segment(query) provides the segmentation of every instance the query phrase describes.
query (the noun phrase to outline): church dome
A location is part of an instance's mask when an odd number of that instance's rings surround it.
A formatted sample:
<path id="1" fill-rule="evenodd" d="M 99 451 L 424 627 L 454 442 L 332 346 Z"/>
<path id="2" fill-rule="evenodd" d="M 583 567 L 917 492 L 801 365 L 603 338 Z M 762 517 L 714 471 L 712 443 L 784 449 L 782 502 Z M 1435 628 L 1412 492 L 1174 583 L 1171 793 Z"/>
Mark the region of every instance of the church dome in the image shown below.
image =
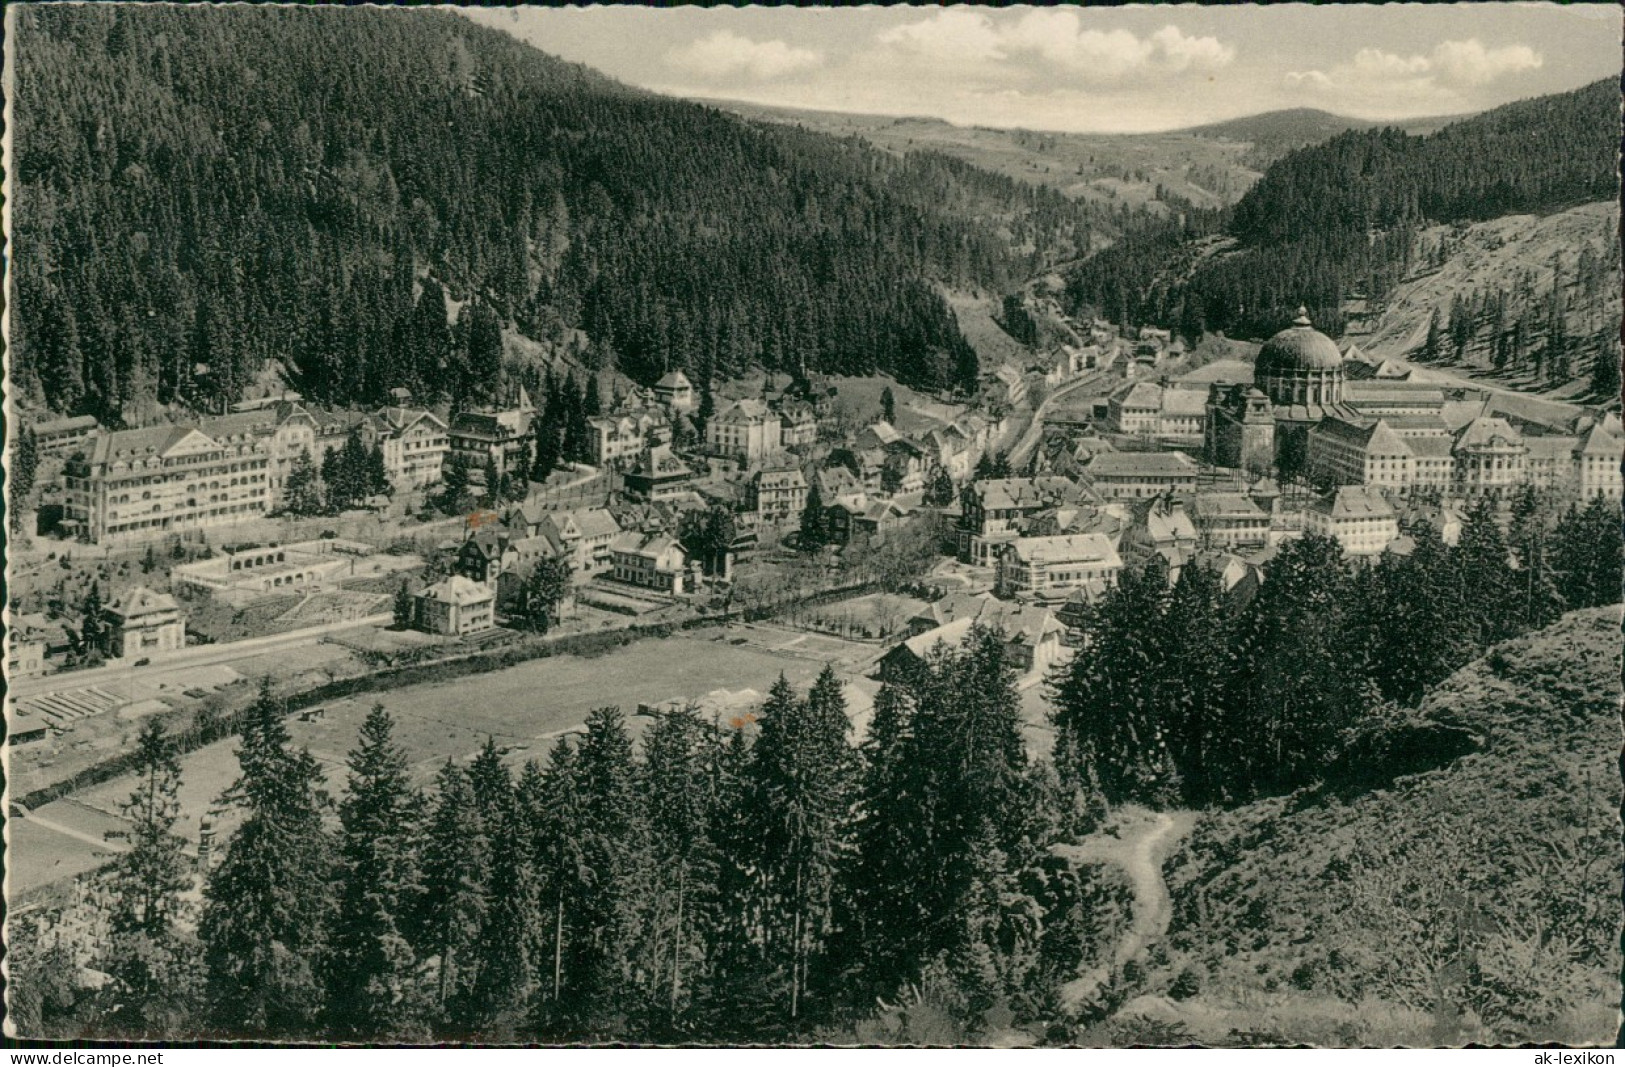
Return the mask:
<path id="1" fill-rule="evenodd" d="M 1305 309 L 1300 307 L 1293 325 L 1270 338 L 1261 348 L 1256 361 L 1255 377 L 1289 377 L 1298 372 L 1335 370 L 1341 368 L 1343 360 L 1335 342 L 1325 335 L 1314 329 Z"/>

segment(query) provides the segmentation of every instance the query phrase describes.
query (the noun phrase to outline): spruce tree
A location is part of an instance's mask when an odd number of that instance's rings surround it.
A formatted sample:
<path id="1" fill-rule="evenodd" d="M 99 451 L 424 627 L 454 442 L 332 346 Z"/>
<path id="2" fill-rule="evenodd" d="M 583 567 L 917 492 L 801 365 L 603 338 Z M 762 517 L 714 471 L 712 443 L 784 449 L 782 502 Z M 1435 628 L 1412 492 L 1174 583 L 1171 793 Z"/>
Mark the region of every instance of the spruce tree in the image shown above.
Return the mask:
<path id="1" fill-rule="evenodd" d="M 343 1037 L 372 1040 L 406 1036 L 419 1024 L 422 1005 L 416 981 L 416 957 L 405 933 L 420 871 L 413 848 L 420 799 L 409 785 L 407 755 L 393 739 L 393 720 L 381 703 L 373 707 L 361 726 L 357 747 L 349 753 L 348 792 L 341 806 L 339 902 L 329 946 L 327 1008 L 330 1030 Z"/>
<path id="2" fill-rule="evenodd" d="M 311 1037 L 323 1013 L 320 960 L 326 951 L 333 910 L 331 841 L 322 820 L 330 803 L 323 789 L 320 767 L 307 751 L 293 752 L 282 719 L 282 706 L 266 684 L 248 712 L 237 754 L 242 774 L 221 799 L 242 809 L 243 820 L 207 881 L 199 930 L 206 976 L 207 1020 L 212 1029 L 232 1037 Z"/>
<path id="3" fill-rule="evenodd" d="M 824 546 L 828 541 L 829 535 L 827 514 L 817 481 L 815 478 L 810 487 L 800 520 L 800 532 L 799 545 L 805 551 L 814 551 Z"/>
<path id="4" fill-rule="evenodd" d="M 1487 498 L 1480 498 L 1469 509 L 1463 523 L 1461 536 L 1453 554 L 1459 572 L 1464 599 L 1460 607 L 1468 619 L 1467 636 L 1476 648 L 1481 649 L 1518 633 L 1517 587 L 1511 564 L 1511 554 L 1497 518 L 1495 504 Z"/>
<path id="5" fill-rule="evenodd" d="M 411 593 L 407 582 L 403 579 L 394 597 L 392 607 L 394 626 L 401 631 L 410 628 L 415 618 L 415 600 Z"/>
<path id="6" fill-rule="evenodd" d="M 661 715 L 643 742 L 642 786 L 649 837 L 650 886 L 641 913 L 642 940 L 636 970 L 646 976 L 642 984 L 649 1015 L 675 1031 L 679 1028 L 706 959 L 702 906 L 715 890 L 707 841 L 712 800 L 705 759 L 705 731 L 691 707 Z"/>
<path id="7" fill-rule="evenodd" d="M 566 1015 L 590 1032 L 606 1024 L 631 986 L 631 960 L 646 852 L 646 839 L 631 741 L 618 707 L 594 708 L 574 760 L 574 777 L 580 809 L 579 838 L 584 869 L 590 873 L 590 890 L 576 902 L 578 933 L 569 956 L 571 984 L 564 992 L 563 1005 Z"/>
<path id="8" fill-rule="evenodd" d="M 573 974 L 566 971 L 566 956 L 571 953 L 579 925 L 576 906 L 589 891 L 593 878 L 583 847 L 582 830 L 585 820 L 577 782 L 576 756 L 568 737 L 561 737 L 554 746 L 542 781 L 543 800 L 531 831 L 539 882 L 539 903 L 543 950 L 538 1013 L 545 1033 L 554 1020 L 563 1020 L 565 992 L 573 987 Z"/>
<path id="9" fill-rule="evenodd" d="M 292 515 L 306 516 L 318 514 L 322 510 L 321 487 L 319 476 L 309 452 L 306 448 L 293 459 L 283 489 L 284 509 Z"/>
<path id="10" fill-rule="evenodd" d="M 804 1012 L 809 984 L 832 929 L 831 903 L 835 879 L 846 852 L 845 832 L 854 786 L 852 757 L 845 740 L 847 725 L 844 696 L 831 668 L 826 665 L 806 703 L 799 700 L 783 674 L 770 691 L 761 715 L 761 733 L 753 750 L 749 776 L 761 911 L 761 949 L 773 988 L 765 992 L 776 1010 L 794 1026 Z"/>
<path id="11" fill-rule="evenodd" d="M 414 922 L 416 949 L 419 958 L 436 961 L 434 994 L 439 1022 L 453 1036 L 467 1036 L 475 1022 L 474 987 L 478 969 L 478 947 L 487 907 L 486 880 L 489 874 L 490 848 L 484 823 L 467 774 L 449 758 L 436 778 L 436 797 L 423 840 L 421 890 Z"/>
<path id="12" fill-rule="evenodd" d="M 13 530 L 20 530 L 22 518 L 26 511 L 36 476 L 38 463 L 38 452 L 36 435 L 31 427 L 23 424 L 15 436 L 8 464 L 9 494 Z"/>
<path id="13" fill-rule="evenodd" d="M 487 887 L 487 907 L 477 948 L 478 965 L 471 999 L 477 1020 L 477 1032 L 487 1040 L 514 1040 L 527 1020 L 536 981 L 537 941 L 541 931 L 534 851 L 526 813 L 505 766 L 498 775 L 483 765 L 496 753 L 490 742 L 471 768 L 473 790 L 483 825 L 489 828 L 490 872 Z M 527 766 L 525 775 L 533 777 L 540 773 Z"/>
<path id="14" fill-rule="evenodd" d="M 882 418 L 886 423 L 894 423 L 896 418 L 896 406 L 894 396 L 889 386 L 883 389 L 880 399 Z"/>
<path id="15" fill-rule="evenodd" d="M 139 733 L 136 756 L 137 786 L 120 809 L 130 824 L 130 847 L 112 866 L 109 883 L 113 904 L 109 918 L 109 937 L 103 968 L 112 980 L 115 1005 L 107 1022 L 111 1031 L 133 1037 L 178 1036 L 187 1019 L 195 978 L 190 949 L 178 934 L 177 923 L 184 910 L 182 895 L 192 884 L 190 864 L 173 829 L 181 811 L 177 797 L 181 771 L 172 743 L 157 720 L 148 718 Z"/>

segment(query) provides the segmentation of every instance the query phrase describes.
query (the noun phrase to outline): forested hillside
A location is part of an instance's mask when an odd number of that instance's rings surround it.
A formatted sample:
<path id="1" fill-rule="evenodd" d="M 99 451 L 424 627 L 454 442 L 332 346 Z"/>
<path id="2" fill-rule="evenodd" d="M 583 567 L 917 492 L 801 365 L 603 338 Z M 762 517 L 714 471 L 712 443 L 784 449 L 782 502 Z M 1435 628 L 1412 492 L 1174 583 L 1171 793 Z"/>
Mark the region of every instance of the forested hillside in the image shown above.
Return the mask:
<path id="1" fill-rule="evenodd" d="M 880 368 L 926 388 L 971 377 L 975 360 L 932 282 L 997 287 L 1087 240 L 1086 208 L 935 155 L 891 157 L 856 142 L 752 125 L 707 108 L 636 92 L 447 13 L 337 9 L 161 7 L 139 9 L 65 5 L 30 8 L 17 18 L 14 371 L 24 398 L 58 412 L 92 413 L 115 422 L 170 404 L 212 410 L 230 402 L 272 361 L 312 400 L 371 404 L 403 384 L 423 398 L 475 398 L 496 383 L 462 372 L 472 334 L 489 338 L 492 319 L 542 341 L 584 328 L 593 360 L 647 381 L 671 367 L 726 376 L 753 364 L 863 374 Z M 442 288 L 463 319 L 449 332 L 440 320 Z"/>
<path id="2" fill-rule="evenodd" d="M 1619 998 L 1618 611 L 1610 608 L 1573 612 L 1548 628 L 1500 645 L 1438 686 L 1418 709 L 1425 721 L 1470 729 L 1481 738 L 1478 751 L 1438 769 L 1400 778 L 1391 786 L 1348 799 L 1309 791 L 1208 817 L 1169 867 L 1169 882 L 1176 904 L 1170 966 L 1188 970 L 1184 1003 L 1143 1001 L 1145 1014 L 1180 1020 L 1185 1040 L 1212 1040 L 1240 1021 L 1267 1042 L 1390 1046 L 1539 1041 L 1611 1044 Z"/>
<path id="3" fill-rule="evenodd" d="M 1604 80 L 1576 91 L 1520 102 L 1415 137 L 1393 128 L 1351 131 L 1283 157 L 1241 198 L 1223 227 L 1203 218 L 1187 219 L 1185 226 L 1150 226 L 1082 265 L 1068 281 L 1073 302 L 1098 308 L 1117 320 L 1169 322 L 1191 332 L 1205 328 L 1262 336 L 1290 319 L 1294 307 L 1306 303 L 1320 328 L 1341 332 L 1343 300 L 1356 292 L 1379 298 L 1418 268 L 1415 233 L 1427 223 L 1471 222 L 1513 213 L 1541 214 L 1615 196 L 1619 122 L 1617 85 Z M 1204 245 L 1191 239 L 1222 234 L 1228 242 Z"/>

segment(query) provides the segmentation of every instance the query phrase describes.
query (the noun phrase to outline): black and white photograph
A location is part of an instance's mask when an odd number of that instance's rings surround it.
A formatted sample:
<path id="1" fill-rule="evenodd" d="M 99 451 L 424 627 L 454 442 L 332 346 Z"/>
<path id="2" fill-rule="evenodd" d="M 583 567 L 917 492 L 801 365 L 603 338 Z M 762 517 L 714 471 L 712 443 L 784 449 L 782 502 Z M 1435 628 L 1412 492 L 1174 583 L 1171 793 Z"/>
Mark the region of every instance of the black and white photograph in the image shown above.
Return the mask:
<path id="1" fill-rule="evenodd" d="M 27 2 L 4 10 L 5 1039 L 13 1047 L 585 1048 L 1613 1048 L 1622 1030 L 1621 8 L 1605 3 L 1049 6 L 492 6 Z"/>

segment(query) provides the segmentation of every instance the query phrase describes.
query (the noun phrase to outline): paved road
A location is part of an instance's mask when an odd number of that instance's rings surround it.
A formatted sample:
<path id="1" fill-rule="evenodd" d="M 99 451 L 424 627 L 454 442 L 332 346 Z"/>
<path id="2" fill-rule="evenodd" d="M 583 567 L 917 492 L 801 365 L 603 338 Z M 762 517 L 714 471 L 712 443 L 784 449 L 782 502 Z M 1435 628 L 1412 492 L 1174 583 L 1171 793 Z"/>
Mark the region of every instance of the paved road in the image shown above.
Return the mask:
<path id="1" fill-rule="evenodd" d="M 9 695 L 17 699 L 90 686 L 118 685 L 137 680 L 150 680 L 176 670 L 225 663 L 318 642 L 329 635 L 362 628 L 389 625 L 393 620 L 391 614 L 379 614 L 355 620 L 348 620 L 238 641 L 219 644 L 193 646 L 164 655 L 154 655 L 150 664 L 140 667 L 121 664 L 17 680 Z"/>
<path id="2" fill-rule="evenodd" d="M 1044 423 L 1044 417 L 1050 405 L 1084 387 L 1096 384 L 1104 376 L 1104 372 L 1097 372 L 1059 387 L 1040 404 L 1033 414 L 1031 424 L 1026 432 L 1009 453 L 1009 461 L 1012 469 L 1019 470 L 1026 461 L 1028 455 L 1041 439 Z"/>

